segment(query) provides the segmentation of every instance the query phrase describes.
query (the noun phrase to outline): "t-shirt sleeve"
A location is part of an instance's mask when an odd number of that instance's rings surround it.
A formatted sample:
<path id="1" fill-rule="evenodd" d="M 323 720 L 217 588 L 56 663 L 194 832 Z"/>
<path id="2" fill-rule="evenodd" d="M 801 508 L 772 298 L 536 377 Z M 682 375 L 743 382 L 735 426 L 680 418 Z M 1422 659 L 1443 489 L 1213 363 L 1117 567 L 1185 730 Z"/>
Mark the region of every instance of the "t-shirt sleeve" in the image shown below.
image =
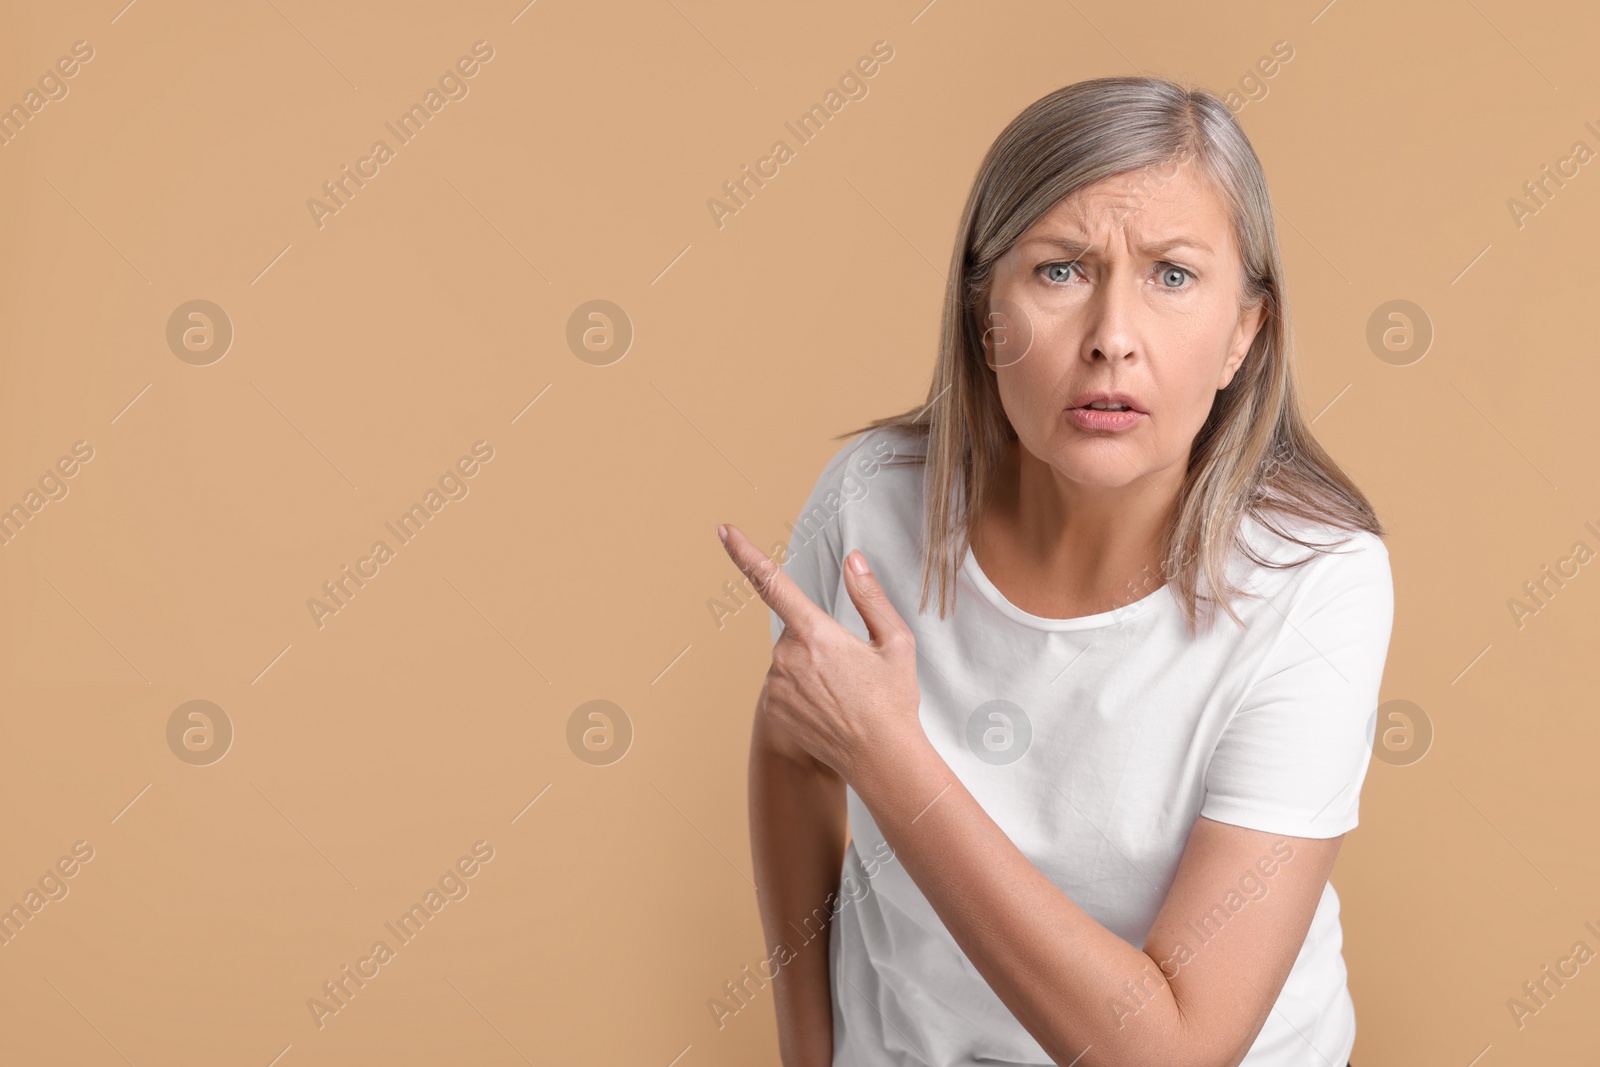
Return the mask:
<path id="1" fill-rule="evenodd" d="M 793 526 L 783 570 L 811 601 L 832 616 L 842 583 L 844 504 L 860 496 L 866 487 L 863 478 L 875 474 L 879 458 L 895 455 L 882 430 L 864 434 L 842 446 L 826 463 Z M 781 618 L 769 608 L 771 640 L 775 645 L 785 628 Z"/>
<path id="2" fill-rule="evenodd" d="M 1392 630 L 1394 599 L 1388 551 L 1378 536 L 1360 531 L 1329 555 L 1304 566 L 1319 568 L 1307 576 L 1289 605 L 1280 608 L 1281 629 L 1215 747 L 1206 775 L 1206 796 L 1199 813 L 1214 820 L 1290 836 L 1329 839 L 1357 826 L 1359 793 L 1368 769 L 1377 714 L 1377 700 Z"/>

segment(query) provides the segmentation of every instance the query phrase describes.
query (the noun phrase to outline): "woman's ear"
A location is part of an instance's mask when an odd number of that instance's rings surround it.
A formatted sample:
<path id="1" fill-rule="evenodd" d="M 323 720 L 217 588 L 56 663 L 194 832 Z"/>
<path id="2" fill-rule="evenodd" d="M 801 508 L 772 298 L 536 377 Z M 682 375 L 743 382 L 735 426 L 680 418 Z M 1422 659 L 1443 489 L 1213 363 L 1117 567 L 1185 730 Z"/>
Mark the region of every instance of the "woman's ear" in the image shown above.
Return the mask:
<path id="1" fill-rule="evenodd" d="M 1223 368 L 1221 378 L 1217 386 L 1218 390 L 1227 388 L 1235 376 L 1238 369 L 1244 361 L 1244 354 L 1240 353 L 1230 358 Z"/>
<path id="2" fill-rule="evenodd" d="M 1246 358 L 1258 334 L 1265 317 L 1265 301 L 1258 300 L 1252 305 L 1242 309 L 1238 326 L 1233 341 L 1233 348 L 1228 361 L 1224 364 L 1220 381 L 1217 387 L 1219 390 L 1227 387 Z"/>

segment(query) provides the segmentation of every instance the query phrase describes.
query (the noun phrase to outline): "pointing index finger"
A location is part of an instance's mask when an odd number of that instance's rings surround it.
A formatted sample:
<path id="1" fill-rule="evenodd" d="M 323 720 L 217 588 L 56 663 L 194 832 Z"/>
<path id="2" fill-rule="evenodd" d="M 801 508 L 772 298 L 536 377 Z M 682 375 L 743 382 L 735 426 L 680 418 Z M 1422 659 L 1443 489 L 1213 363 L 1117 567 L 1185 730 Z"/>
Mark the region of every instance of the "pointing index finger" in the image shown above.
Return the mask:
<path id="1" fill-rule="evenodd" d="M 798 634 L 808 632 L 830 616 L 808 598 L 793 580 L 768 556 L 732 524 L 724 524 L 726 535 L 723 541 L 725 550 L 745 575 L 750 578 L 762 600 L 775 612 L 788 628 Z"/>

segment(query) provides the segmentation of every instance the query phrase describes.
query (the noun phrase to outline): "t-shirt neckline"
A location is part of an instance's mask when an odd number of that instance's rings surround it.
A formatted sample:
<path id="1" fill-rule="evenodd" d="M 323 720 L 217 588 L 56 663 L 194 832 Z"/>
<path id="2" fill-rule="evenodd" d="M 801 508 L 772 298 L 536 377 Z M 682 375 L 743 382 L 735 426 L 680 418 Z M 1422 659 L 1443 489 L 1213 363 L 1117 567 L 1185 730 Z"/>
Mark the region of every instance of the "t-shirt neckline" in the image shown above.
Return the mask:
<path id="1" fill-rule="evenodd" d="M 1016 622 L 1035 629 L 1055 631 L 1082 630 L 1114 625 L 1143 614 L 1156 604 L 1163 601 L 1172 602 L 1171 582 L 1163 583 L 1159 588 L 1135 601 L 1107 611 L 1073 618 L 1051 618 L 1034 615 L 1013 604 L 985 574 L 969 545 L 964 558 L 962 569 L 982 595 L 999 611 Z"/>

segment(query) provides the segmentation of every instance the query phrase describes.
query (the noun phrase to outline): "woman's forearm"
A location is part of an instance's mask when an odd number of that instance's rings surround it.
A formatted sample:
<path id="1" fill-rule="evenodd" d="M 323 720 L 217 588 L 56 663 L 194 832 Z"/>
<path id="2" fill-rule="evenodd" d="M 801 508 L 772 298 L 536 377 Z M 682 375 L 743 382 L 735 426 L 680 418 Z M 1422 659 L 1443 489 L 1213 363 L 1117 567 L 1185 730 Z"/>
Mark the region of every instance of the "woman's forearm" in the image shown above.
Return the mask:
<path id="1" fill-rule="evenodd" d="M 749 768 L 750 833 L 758 904 L 772 965 L 779 965 L 773 984 L 780 1051 L 784 1067 L 830 1067 L 832 1060 L 832 1010 L 826 925 L 831 914 L 830 895 L 838 891 L 847 831 L 844 779 L 797 747 L 787 743 L 757 709 L 752 737 Z"/>
<path id="2" fill-rule="evenodd" d="M 1010 1011 L 1057 1062 L 1089 1064 L 1213 1062 L 1189 1040 L 1174 992 L 1152 958 L 1094 920 L 1032 864 L 987 814 L 930 743 L 897 745 L 897 757 L 856 776 L 854 786 L 897 856 L 963 952 Z M 1107 1008 L 1112 999 L 1137 988 L 1141 1009 L 1125 1022 Z"/>

